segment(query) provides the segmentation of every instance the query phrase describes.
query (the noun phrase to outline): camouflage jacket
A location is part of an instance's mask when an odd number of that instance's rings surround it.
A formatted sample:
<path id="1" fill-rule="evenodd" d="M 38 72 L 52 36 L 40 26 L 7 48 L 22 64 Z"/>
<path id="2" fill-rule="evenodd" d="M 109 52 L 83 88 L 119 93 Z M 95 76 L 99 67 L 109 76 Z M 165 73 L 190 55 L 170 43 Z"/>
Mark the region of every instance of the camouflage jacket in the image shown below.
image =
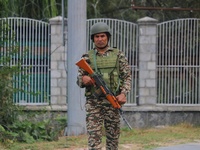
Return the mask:
<path id="1" fill-rule="evenodd" d="M 118 55 L 119 67 L 119 73 L 120 79 L 122 83 L 120 89 L 121 93 L 127 94 L 130 91 L 131 87 L 131 69 L 128 63 L 128 61 L 123 52 L 121 51 L 120 50 Z M 77 79 L 77 83 L 80 88 L 86 88 L 86 92 L 89 87 L 86 87 L 84 84 L 83 86 L 82 78 L 84 75 L 88 75 L 89 74 L 85 71 L 79 68 L 78 73 Z M 108 48 L 108 49 L 103 55 L 97 52 L 97 57 L 105 57 L 109 55 L 109 53 L 111 53 L 113 52 L 113 48 Z M 83 58 L 86 60 L 90 59 L 89 58 L 89 56 L 87 52 L 86 54 L 82 55 L 82 59 Z"/>

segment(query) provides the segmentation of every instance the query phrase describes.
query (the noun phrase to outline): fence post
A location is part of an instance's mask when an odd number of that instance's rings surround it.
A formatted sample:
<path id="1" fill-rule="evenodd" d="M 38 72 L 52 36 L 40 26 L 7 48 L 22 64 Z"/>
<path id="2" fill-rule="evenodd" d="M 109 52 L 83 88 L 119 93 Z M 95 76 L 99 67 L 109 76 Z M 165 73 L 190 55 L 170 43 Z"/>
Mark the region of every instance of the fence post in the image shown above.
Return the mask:
<path id="1" fill-rule="evenodd" d="M 149 17 L 145 17 L 138 20 L 139 30 L 139 104 L 142 105 L 151 105 L 156 104 L 157 93 L 156 90 L 156 48 L 157 28 L 157 20 Z"/>
<path id="2" fill-rule="evenodd" d="M 58 17 L 52 18 L 50 19 L 51 31 L 51 53 L 50 57 L 51 63 L 51 100 L 52 108 L 55 109 L 62 110 L 66 111 L 66 82 L 67 84 L 66 79 L 65 64 L 66 58 L 65 52 L 65 48 L 63 45 L 63 40 L 62 31 L 63 33 L 62 24 L 62 17 L 60 16 L 56 16 Z M 66 21 L 65 24 L 67 23 Z"/>

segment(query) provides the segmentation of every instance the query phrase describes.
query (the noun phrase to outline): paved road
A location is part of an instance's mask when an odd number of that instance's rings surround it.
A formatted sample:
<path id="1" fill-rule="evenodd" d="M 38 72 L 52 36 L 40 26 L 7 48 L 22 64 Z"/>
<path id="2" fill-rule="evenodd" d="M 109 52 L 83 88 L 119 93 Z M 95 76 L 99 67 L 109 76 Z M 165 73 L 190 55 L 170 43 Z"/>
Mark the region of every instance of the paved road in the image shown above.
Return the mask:
<path id="1" fill-rule="evenodd" d="M 154 150 L 200 150 L 200 143 L 189 143 L 187 144 L 183 144 L 174 146 L 164 147 L 157 148 Z"/>

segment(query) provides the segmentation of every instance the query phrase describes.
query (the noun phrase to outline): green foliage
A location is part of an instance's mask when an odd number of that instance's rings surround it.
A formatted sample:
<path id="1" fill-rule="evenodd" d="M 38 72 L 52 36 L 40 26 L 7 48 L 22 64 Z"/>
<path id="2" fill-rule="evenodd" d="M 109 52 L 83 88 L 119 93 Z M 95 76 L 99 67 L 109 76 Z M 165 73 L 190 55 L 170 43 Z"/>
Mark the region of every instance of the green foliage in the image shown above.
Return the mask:
<path id="1" fill-rule="evenodd" d="M 89 19 L 92 18 L 111 18 L 120 19 L 128 21 L 135 22 L 139 19 L 143 17 L 148 16 L 156 19 L 160 21 L 164 21 L 182 18 L 199 18 L 200 16 L 200 15 L 199 11 L 195 11 L 165 10 L 155 10 L 152 8 L 172 8 L 176 7 L 183 8 L 200 8 L 200 3 L 195 0 L 187 0 L 183 1 L 177 0 L 170 0 L 166 1 L 160 0 L 155 1 L 155 0 L 125 0 L 111 0 L 107 1 L 97 0 L 88 0 L 87 3 L 87 15 Z M 144 9 L 132 9 L 133 2 L 134 2 L 134 6 L 144 7 Z"/>
<path id="2" fill-rule="evenodd" d="M 17 141 L 25 142 L 28 143 L 32 143 L 39 140 L 45 140 L 49 141 L 58 140 L 58 136 L 59 137 L 61 132 L 64 128 L 66 123 L 66 119 L 52 118 L 47 119 L 42 121 L 36 121 L 28 120 L 18 121 L 13 124 L 9 126 L 9 130 L 10 130 L 13 132 L 18 133 Z M 55 125 L 56 124 L 58 125 Z"/>
<path id="3" fill-rule="evenodd" d="M 0 17 L 24 17 L 37 19 L 42 20 L 46 20 L 53 17 L 60 15 L 61 15 L 61 1 L 63 0 L 24 0 L 26 1 L 18 0 L 6 0 L 2 1 L 2 0 L 0 2 Z"/>
<path id="4" fill-rule="evenodd" d="M 87 0 L 87 15 L 88 19 L 93 18 L 111 18 L 120 19 L 128 21 L 137 21 L 137 19 L 147 16 L 152 17 L 161 21 L 171 20 L 181 18 L 199 18 L 200 16 L 199 11 L 186 11 L 164 10 L 153 10 L 152 7 L 163 8 L 172 8 L 176 7 L 183 8 L 200 8 L 200 3 L 195 0 L 187 0 L 183 1 L 177 0 L 170 0 L 166 1 L 162 0 L 134 0 L 108 0 L 110 1 L 102 0 Z M 20 0 L 0 0 L 0 17 L 24 17 L 42 20 L 46 20 L 46 21 L 50 18 L 57 16 L 62 16 L 62 0 L 28 0 L 24 1 Z M 65 17 L 67 17 L 67 1 L 65 0 L 64 1 Z M 135 6 L 144 7 L 146 9 L 132 9 L 133 1 Z M 148 10 L 147 7 L 152 9 Z"/>
<path id="5" fill-rule="evenodd" d="M 41 121 L 23 120 L 19 121 L 21 120 L 16 121 L 12 124 L 10 124 L 5 127 L 4 128 L 1 124 L 0 127 L 0 142 L 2 142 L 6 143 L 9 141 L 15 141 L 29 143 L 34 143 L 35 141 L 39 141 L 43 140 L 48 141 L 56 141 L 61 134 L 61 132 L 64 128 L 66 125 L 66 118 L 61 117 L 58 117 L 54 118 L 50 118 L 46 120 Z"/>
<path id="6" fill-rule="evenodd" d="M 30 143 L 40 140 L 49 140 L 47 141 L 57 140 L 60 133 L 64 128 L 66 123 L 66 119 L 61 118 L 51 117 L 49 119 L 45 119 L 41 121 L 39 120 L 32 120 L 37 118 L 37 113 L 31 116 L 27 114 L 23 106 L 16 105 L 13 101 L 13 96 L 14 92 L 20 91 L 22 89 L 15 89 L 13 86 L 14 83 L 17 82 L 13 77 L 18 75 L 24 71 L 23 67 L 21 67 L 21 57 L 23 57 L 23 53 L 19 56 L 18 46 L 13 37 L 8 33 L 11 33 L 9 28 L 6 24 L 6 22 L 3 22 L 3 26 L 1 26 L 0 31 L 0 142 L 7 143 L 5 144 L 10 144 L 16 141 Z M 20 82 L 24 85 L 28 84 L 26 81 L 26 76 L 24 76 Z M 40 116 L 48 111 L 41 111 Z M 25 92 L 27 91 L 22 91 Z"/>
<path id="7" fill-rule="evenodd" d="M 17 46 L 14 46 L 14 41 L 11 35 L 9 35 L 9 30 L 10 30 L 6 23 L 7 22 L 2 22 L 2 25 L 0 29 L 0 124 L 4 126 L 8 126 L 6 125 L 11 124 L 16 120 L 16 117 L 20 111 L 22 109 L 21 108 L 13 103 L 13 94 L 14 90 L 13 85 L 12 87 L 14 81 L 13 81 L 12 77 L 13 75 L 17 75 L 20 71 L 20 60 L 19 63 L 13 64 L 12 61 L 13 56 L 17 53 Z"/>

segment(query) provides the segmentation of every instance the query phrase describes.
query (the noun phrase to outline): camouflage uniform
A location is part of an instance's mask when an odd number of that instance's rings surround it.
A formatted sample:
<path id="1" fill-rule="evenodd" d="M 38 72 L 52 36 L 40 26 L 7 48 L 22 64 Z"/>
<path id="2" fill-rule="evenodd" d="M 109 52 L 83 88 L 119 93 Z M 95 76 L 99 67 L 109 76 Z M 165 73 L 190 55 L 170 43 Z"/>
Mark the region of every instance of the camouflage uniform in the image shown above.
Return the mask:
<path id="1" fill-rule="evenodd" d="M 82 82 L 82 76 L 87 75 L 89 74 L 80 68 L 78 71 L 78 77 L 77 84 L 82 88 L 86 88 L 85 94 L 86 98 L 86 105 L 85 103 L 86 111 L 86 124 L 88 135 L 88 144 L 89 150 L 100 150 L 101 148 L 102 137 L 103 135 L 102 131 L 103 127 L 105 128 L 106 144 L 106 149 L 109 150 L 117 150 L 118 148 L 118 141 L 120 133 L 120 116 L 118 110 L 112 107 L 112 106 L 109 102 L 105 97 L 106 96 L 100 96 L 98 99 L 93 96 L 93 93 L 91 93 L 90 87 L 85 87 Z M 120 50 L 118 54 L 119 68 L 119 75 L 121 83 L 121 84 L 118 95 L 120 93 L 124 93 L 125 95 L 130 91 L 131 85 L 131 70 L 129 65 L 127 59 L 121 51 Z M 110 53 L 114 52 L 113 51 L 113 48 L 109 48 L 103 55 L 97 52 L 96 57 L 108 57 Z M 90 62 L 88 54 L 85 54 L 81 57 L 83 58 Z"/>

